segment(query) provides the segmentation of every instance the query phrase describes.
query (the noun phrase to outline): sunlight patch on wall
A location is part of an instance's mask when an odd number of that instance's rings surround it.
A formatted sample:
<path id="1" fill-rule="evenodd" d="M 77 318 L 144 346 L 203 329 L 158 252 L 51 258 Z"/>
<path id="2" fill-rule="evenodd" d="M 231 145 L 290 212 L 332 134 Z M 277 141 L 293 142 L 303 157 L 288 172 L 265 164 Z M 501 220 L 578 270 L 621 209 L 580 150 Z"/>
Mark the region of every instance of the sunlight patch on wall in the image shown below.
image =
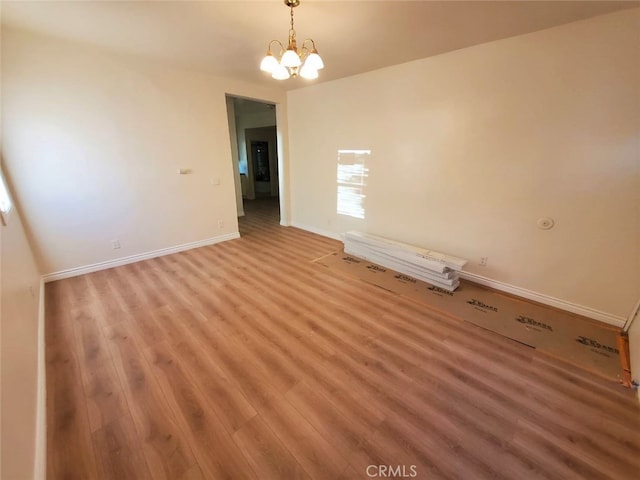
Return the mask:
<path id="1" fill-rule="evenodd" d="M 366 165 L 367 161 L 371 154 L 371 150 L 338 150 L 337 181 L 337 213 L 339 214 L 361 219 L 365 219 L 365 193 L 369 171 Z"/>

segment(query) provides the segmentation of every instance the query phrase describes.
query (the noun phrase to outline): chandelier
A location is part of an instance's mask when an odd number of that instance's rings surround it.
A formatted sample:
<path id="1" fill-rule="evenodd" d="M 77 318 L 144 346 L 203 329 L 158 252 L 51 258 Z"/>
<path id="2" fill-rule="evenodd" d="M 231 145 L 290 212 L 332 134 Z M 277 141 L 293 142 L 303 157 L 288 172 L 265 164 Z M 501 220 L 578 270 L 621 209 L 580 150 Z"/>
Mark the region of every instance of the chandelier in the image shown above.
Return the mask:
<path id="1" fill-rule="evenodd" d="M 318 70 L 323 68 L 324 64 L 316 49 L 313 39 L 305 39 L 300 50 L 298 51 L 296 40 L 296 33 L 294 27 L 294 13 L 293 9 L 300 4 L 300 0 L 284 0 L 285 5 L 290 6 L 290 28 L 288 38 L 288 44 L 286 50 L 280 41 L 276 40 L 272 40 L 269 44 L 266 56 L 262 60 L 260 70 L 270 73 L 273 78 L 279 80 L 285 80 L 291 77 L 295 78 L 299 75 L 306 79 L 313 79 L 318 78 Z M 272 46 L 275 42 L 280 48 L 278 55 L 280 59 L 276 58 L 272 52 Z"/>

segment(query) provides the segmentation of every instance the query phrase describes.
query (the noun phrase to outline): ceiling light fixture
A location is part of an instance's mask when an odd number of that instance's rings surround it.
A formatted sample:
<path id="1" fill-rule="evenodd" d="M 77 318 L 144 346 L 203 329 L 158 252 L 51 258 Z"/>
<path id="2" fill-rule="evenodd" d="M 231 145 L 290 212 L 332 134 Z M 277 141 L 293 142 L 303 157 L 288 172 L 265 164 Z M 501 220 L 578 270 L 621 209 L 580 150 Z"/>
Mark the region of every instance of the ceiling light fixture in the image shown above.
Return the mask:
<path id="1" fill-rule="evenodd" d="M 266 56 L 262 60 L 260 70 L 270 73 L 273 78 L 279 80 L 285 80 L 292 77 L 294 78 L 299 75 L 306 79 L 314 79 L 318 77 L 318 70 L 324 68 L 324 64 L 322 59 L 316 49 L 313 39 L 305 39 L 300 50 L 297 49 L 296 34 L 294 27 L 294 14 L 293 9 L 300 4 L 300 0 L 284 0 L 285 5 L 290 6 L 290 27 L 288 39 L 288 45 L 286 49 L 280 41 L 276 40 L 272 40 L 269 44 Z M 279 59 L 274 56 L 271 49 L 274 42 L 280 46 Z"/>

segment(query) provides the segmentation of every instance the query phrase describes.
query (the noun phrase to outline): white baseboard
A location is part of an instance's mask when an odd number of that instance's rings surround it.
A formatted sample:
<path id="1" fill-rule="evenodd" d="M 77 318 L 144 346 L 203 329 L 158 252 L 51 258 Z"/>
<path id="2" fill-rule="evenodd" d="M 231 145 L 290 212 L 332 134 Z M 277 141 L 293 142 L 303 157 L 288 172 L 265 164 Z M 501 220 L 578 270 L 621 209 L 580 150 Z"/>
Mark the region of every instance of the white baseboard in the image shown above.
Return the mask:
<path id="1" fill-rule="evenodd" d="M 473 273 L 461 271 L 460 276 L 461 278 L 492 288 L 540 303 L 596 320 L 622 328 L 627 320 L 626 318 L 601 311 L 546 295 L 491 279 Z"/>
<path id="2" fill-rule="evenodd" d="M 223 235 L 185 244 L 161 249 L 102 262 L 51 273 L 43 275 L 43 279 L 45 283 L 81 275 L 128 264 L 157 257 L 214 244 L 229 240 L 240 238 L 239 231 L 234 233 Z"/>
<path id="3" fill-rule="evenodd" d="M 329 230 L 319 229 L 319 228 L 303 224 L 294 221 L 290 222 L 290 226 L 314 233 L 319 235 L 337 240 L 342 241 L 342 238 L 340 234 L 328 231 Z"/>
<path id="4" fill-rule="evenodd" d="M 46 417 L 46 372 L 45 349 L 45 292 L 44 281 L 41 277 L 39 289 L 38 321 L 37 326 L 37 386 L 36 409 L 36 421 L 35 444 L 34 467 L 33 480 L 46 480 L 46 449 L 47 440 Z"/>

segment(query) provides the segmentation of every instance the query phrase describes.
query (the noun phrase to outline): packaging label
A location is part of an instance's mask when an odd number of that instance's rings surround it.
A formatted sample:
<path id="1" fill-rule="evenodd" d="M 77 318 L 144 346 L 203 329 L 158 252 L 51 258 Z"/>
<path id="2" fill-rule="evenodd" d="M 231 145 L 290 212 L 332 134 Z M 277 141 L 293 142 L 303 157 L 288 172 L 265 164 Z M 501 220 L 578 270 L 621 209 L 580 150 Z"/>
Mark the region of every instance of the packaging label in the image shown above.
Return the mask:
<path id="1" fill-rule="evenodd" d="M 440 294 L 449 296 L 453 297 L 455 292 L 451 292 L 436 286 L 429 286 L 427 289 L 436 294 Z"/>
<path id="2" fill-rule="evenodd" d="M 541 328 L 550 332 L 553 332 L 553 328 L 549 325 L 538 321 L 532 318 L 520 315 L 515 318 L 515 320 L 523 324 Z"/>
<path id="3" fill-rule="evenodd" d="M 375 272 L 385 273 L 387 270 L 382 267 L 379 266 L 374 264 L 371 264 L 367 266 L 367 270 L 368 269 Z"/>
<path id="4" fill-rule="evenodd" d="M 416 279 L 400 273 L 396 275 L 393 277 L 401 281 L 406 282 L 413 283 L 413 284 L 417 283 L 417 280 Z"/>
<path id="5" fill-rule="evenodd" d="M 616 348 L 604 345 L 598 342 L 597 340 L 582 336 L 578 336 L 575 340 L 579 343 L 591 347 L 592 351 L 608 356 L 606 353 L 619 354 L 619 350 Z"/>
<path id="6" fill-rule="evenodd" d="M 483 302 L 474 298 L 473 298 L 465 302 L 475 307 L 480 310 L 485 311 L 489 310 L 494 312 L 498 312 L 498 308 L 494 306 L 486 304 Z"/>
<path id="7" fill-rule="evenodd" d="M 345 256 L 341 258 L 348 263 L 352 263 L 356 264 L 361 263 L 361 260 L 351 256 Z"/>

